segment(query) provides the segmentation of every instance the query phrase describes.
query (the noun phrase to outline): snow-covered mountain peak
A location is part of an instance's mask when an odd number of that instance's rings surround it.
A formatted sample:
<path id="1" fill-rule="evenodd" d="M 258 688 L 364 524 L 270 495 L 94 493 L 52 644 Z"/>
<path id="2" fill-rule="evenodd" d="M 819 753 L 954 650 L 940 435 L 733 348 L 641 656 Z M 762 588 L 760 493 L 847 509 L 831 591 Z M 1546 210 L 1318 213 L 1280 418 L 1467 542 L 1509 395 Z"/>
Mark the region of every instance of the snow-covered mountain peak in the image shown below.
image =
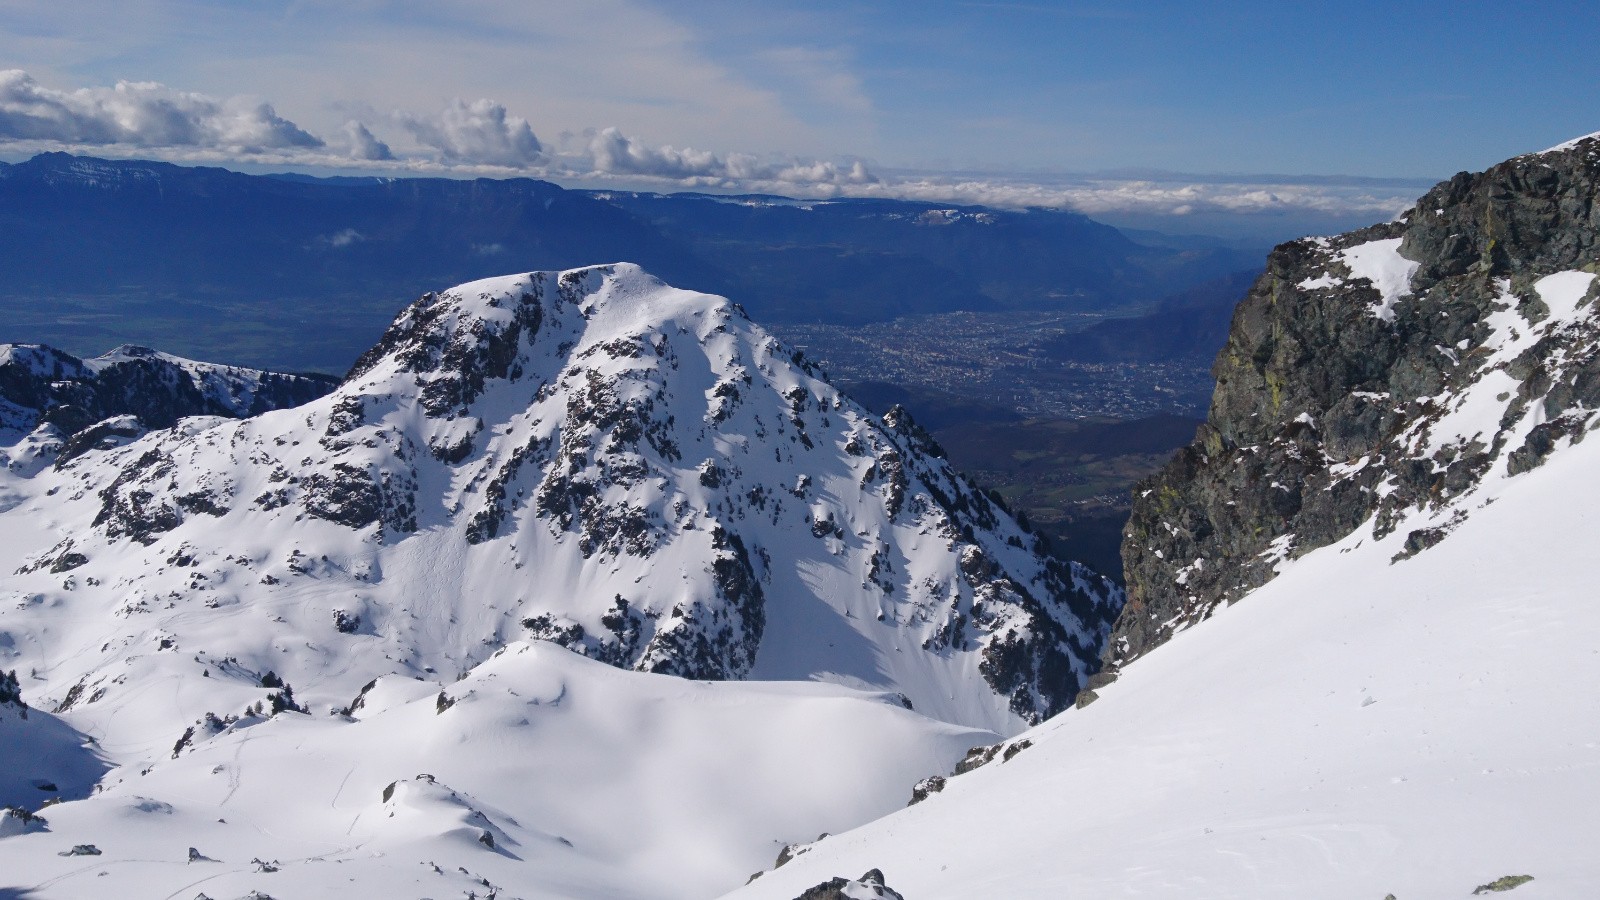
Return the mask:
<path id="1" fill-rule="evenodd" d="M 468 320 L 509 321 L 518 303 L 537 302 L 552 285 L 557 292 L 548 298 L 557 311 L 570 304 L 587 317 L 605 317 L 604 328 L 624 329 L 662 322 L 684 314 L 695 315 L 733 304 L 723 297 L 673 288 L 633 263 L 621 263 L 576 269 L 558 273 L 540 272 L 485 278 L 452 288 L 439 295 Z"/>
<path id="2" fill-rule="evenodd" d="M 99 372 L 122 365 L 145 363 L 152 363 L 195 373 L 214 373 L 248 371 L 239 367 L 223 365 L 190 359 L 137 344 L 125 343 L 95 357 L 82 359 L 83 365 L 91 371 Z"/>
<path id="3" fill-rule="evenodd" d="M 424 297 L 408 307 L 335 392 L 311 403 L 238 421 L 201 420 L 77 459 L 23 484 L 20 508 L 59 524 L 13 544 L 14 587 L 45 624 L 56 600 L 99 611 L 125 637 L 107 644 L 100 630 L 38 687 L 60 704 L 74 686 L 85 698 L 162 642 L 292 680 L 303 702 L 342 707 L 360 684 L 382 674 L 464 673 L 512 639 L 540 638 L 616 666 L 704 679 L 817 679 L 901 694 L 918 710 L 951 722 L 1009 732 L 1067 706 L 1090 672 L 1121 595 L 1093 572 L 1043 556 L 1034 537 L 948 467 L 909 417 L 891 416 L 889 426 L 839 394 L 803 356 L 778 342 L 725 299 L 669 287 L 632 265 L 490 278 Z M 281 654 L 308 641 L 316 652 Z M 251 628 L 218 627 L 241 616 Z"/>
<path id="4" fill-rule="evenodd" d="M 1566 153 L 1584 144 L 1589 144 L 1588 150 L 1592 153 L 1600 149 L 1600 132 L 1594 132 L 1570 139 L 1532 155 L 1537 156 L 1552 154 Z"/>
<path id="5" fill-rule="evenodd" d="M 92 364 L 99 363 L 103 365 L 133 359 L 142 359 L 161 358 L 173 361 L 193 362 L 137 344 L 126 343 L 118 346 L 100 356 L 86 362 Z"/>
<path id="6" fill-rule="evenodd" d="M 670 287 L 637 266 L 624 263 L 558 272 L 539 272 L 483 279 L 423 297 L 402 313 L 379 342 L 357 361 L 347 379 L 347 391 L 374 388 L 398 373 L 411 373 L 423 392 L 421 399 L 429 415 L 448 415 L 475 401 L 486 380 L 522 381 L 529 368 L 569 355 L 593 368 L 612 358 L 621 369 L 645 350 L 658 350 L 668 329 L 692 343 L 708 342 L 715 333 L 725 333 L 731 320 L 746 320 L 741 310 L 724 298 Z"/>

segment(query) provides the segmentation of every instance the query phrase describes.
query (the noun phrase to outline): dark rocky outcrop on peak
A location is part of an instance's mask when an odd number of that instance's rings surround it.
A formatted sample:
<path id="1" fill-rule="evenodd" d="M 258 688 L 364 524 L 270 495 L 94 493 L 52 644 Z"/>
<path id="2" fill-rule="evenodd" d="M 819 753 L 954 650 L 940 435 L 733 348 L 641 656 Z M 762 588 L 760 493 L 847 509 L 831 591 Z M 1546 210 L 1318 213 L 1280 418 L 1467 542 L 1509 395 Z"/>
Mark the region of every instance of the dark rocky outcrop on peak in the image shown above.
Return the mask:
<path id="1" fill-rule="evenodd" d="M 853 881 L 839 876 L 808 889 L 798 896 L 795 900 L 851 900 L 851 898 L 875 898 L 875 900 L 904 900 L 902 895 L 885 884 L 883 873 L 877 869 L 872 869 Z"/>
<path id="2" fill-rule="evenodd" d="M 133 440 L 150 430 L 170 427 L 183 417 L 204 415 L 241 418 L 309 402 L 330 392 L 338 383 L 334 377 L 312 374 L 290 374 L 192 362 L 141 347 L 126 345 L 98 358 L 85 360 L 46 345 L 0 345 L 0 435 L 20 436 L 46 425 L 50 431 L 45 452 L 52 452 L 59 466 L 98 446 L 111 446 Z"/>
<path id="3" fill-rule="evenodd" d="M 0 705 L 12 705 L 25 710 L 26 705 L 23 701 L 18 679 L 14 670 L 7 672 L 0 671 Z"/>
<path id="4" fill-rule="evenodd" d="M 1410 530 L 1397 562 L 1441 541 L 1466 512 L 1454 503 L 1489 477 L 1512 477 L 1538 465 L 1561 444 L 1582 439 L 1600 406 L 1600 325 L 1592 314 L 1600 261 L 1600 139 L 1588 138 L 1561 150 L 1515 158 L 1478 174 L 1463 173 L 1435 187 L 1399 220 L 1333 238 L 1299 240 L 1278 247 L 1234 315 L 1227 343 L 1213 364 L 1217 385 L 1207 422 L 1161 473 L 1138 486 L 1123 546 L 1129 598 L 1104 657 L 1112 668 L 1132 660 L 1274 577 L 1276 565 L 1368 527 L 1378 540 L 1404 526 Z M 1388 259 L 1388 275 L 1371 267 L 1376 257 Z M 1462 411 L 1467 400 L 1488 415 Z"/>

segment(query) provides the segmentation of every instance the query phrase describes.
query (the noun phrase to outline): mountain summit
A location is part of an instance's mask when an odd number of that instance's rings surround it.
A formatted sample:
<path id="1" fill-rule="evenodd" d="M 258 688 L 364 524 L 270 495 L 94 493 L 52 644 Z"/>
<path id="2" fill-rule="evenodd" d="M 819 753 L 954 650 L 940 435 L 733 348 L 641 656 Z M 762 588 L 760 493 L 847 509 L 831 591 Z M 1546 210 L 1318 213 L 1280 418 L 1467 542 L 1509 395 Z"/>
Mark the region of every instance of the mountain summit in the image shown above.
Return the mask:
<path id="1" fill-rule="evenodd" d="M 837 393 L 811 364 L 754 325 L 727 299 L 673 289 L 629 264 L 488 279 L 424 297 L 410 306 L 334 392 L 309 404 L 240 421 L 189 419 L 130 445 L 76 458 L 33 480 L 9 517 L 54 522 L 13 542 L 10 586 L 37 611 L 29 626 L 48 628 L 60 603 L 92 625 L 53 640 L 72 661 L 55 667 L 43 691 L 64 708 L 117 692 L 130 667 L 149 666 L 152 647 L 223 667 L 226 659 L 294 681 L 301 703 L 342 705 L 374 675 L 464 673 L 513 640 L 539 638 L 618 667 L 704 679 L 819 679 L 901 694 L 918 711 L 942 720 L 1009 733 L 1065 708 L 1092 669 L 1121 595 L 1087 568 L 1055 562 L 1000 509 L 951 470 L 930 438 L 898 409 L 879 420 Z M 346 676 L 326 676 L 335 659 Z"/>

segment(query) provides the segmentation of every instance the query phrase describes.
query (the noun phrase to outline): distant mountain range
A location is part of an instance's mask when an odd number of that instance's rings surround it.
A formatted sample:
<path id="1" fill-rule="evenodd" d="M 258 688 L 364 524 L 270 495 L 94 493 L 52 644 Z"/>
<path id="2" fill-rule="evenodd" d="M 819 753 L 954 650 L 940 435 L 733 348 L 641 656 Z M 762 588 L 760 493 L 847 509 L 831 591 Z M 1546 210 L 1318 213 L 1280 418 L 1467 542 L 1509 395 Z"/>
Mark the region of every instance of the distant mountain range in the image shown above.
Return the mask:
<path id="1" fill-rule="evenodd" d="M 1188 361 L 1207 366 L 1226 339 L 1233 310 L 1259 273 L 1251 270 L 1232 273 L 1188 288 L 1164 299 L 1155 310 L 1140 316 L 1108 318 L 1080 332 L 1064 335 L 1044 343 L 1043 350 L 1053 359 L 1088 363 Z"/>
<path id="2" fill-rule="evenodd" d="M 854 323 L 957 309 L 1055 308 L 1094 311 L 1150 304 L 1181 290 L 1255 265 L 1260 253 L 1220 247 L 1150 247 L 1076 213 L 1042 210 L 1008 211 L 904 201 L 856 200 L 805 202 L 766 196 L 731 197 L 572 190 L 530 179 L 474 180 L 266 176 L 142 161 L 110 161 L 50 152 L 19 164 L 0 164 L 0 298 L 0 340 L 46 342 L 80 354 L 131 341 L 191 356 L 280 369 L 343 372 L 396 312 L 395 297 L 495 274 L 630 260 L 681 286 L 736 297 L 761 321 Z"/>

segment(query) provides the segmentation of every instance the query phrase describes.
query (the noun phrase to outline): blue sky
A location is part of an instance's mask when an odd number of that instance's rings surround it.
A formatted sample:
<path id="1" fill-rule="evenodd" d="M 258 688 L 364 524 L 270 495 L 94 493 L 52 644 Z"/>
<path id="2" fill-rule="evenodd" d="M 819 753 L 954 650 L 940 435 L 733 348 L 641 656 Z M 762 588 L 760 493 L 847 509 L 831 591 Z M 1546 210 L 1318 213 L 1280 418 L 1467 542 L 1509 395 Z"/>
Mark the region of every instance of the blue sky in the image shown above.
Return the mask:
<path id="1" fill-rule="evenodd" d="M 896 163 L 970 167 L 1089 169 L 1151 167 L 1182 171 L 1231 171 L 1410 176 L 1440 176 L 1600 129 L 1600 4 L 1543 3 L 1533 13 L 1505 4 L 1458 2 L 1227 3 L 921 2 L 863 3 L 824 0 L 805 4 L 778 4 L 790 29 L 782 37 L 838 52 L 873 107 L 877 154 Z M 753 14 L 741 3 L 699 0 L 670 4 L 708 36 L 719 55 L 736 60 L 739 44 L 777 41 L 769 9 Z"/>
<path id="2" fill-rule="evenodd" d="M 197 0 L 9 0 L 0 11 L 0 120 L 0 153 L 11 159 L 50 148 L 251 166 L 458 174 L 531 174 L 573 183 L 907 196 L 1015 204 L 1075 205 L 1094 214 L 1123 207 L 1248 212 L 1279 205 L 1335 208 L 1370 218 L 1418 193 L 1415 185 L 1600 129 L 1600 12 L 1588 4 L 1545 3 L 1535 15 L 1488 3 L 1127 3 L 678 0 L 268 0 L 250 3 Z M 1400 181 L 1315 184 L 1258 174 L 1376 176 Z M 1174 175 L 1232 173 L 1232 180 Z"/>

